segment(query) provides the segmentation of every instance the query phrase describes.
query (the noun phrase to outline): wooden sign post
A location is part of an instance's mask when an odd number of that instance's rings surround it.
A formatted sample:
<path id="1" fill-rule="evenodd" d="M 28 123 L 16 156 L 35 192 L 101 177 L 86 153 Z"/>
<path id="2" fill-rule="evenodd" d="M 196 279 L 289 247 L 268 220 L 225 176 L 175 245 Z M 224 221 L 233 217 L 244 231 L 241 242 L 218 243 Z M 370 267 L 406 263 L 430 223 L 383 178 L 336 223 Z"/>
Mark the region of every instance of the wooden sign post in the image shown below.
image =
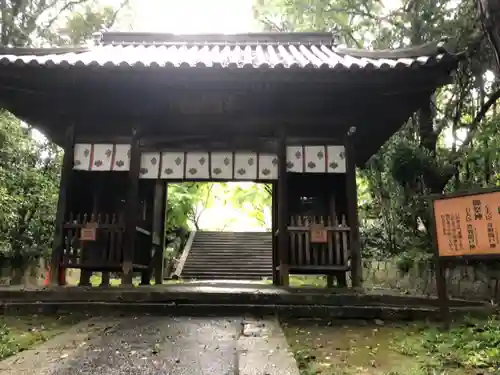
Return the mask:
<path id="1" fill-rule="evenodd" d="M 500 189 L 486 189 L 478 192 L 470 193 L 469 192 L 444 195 L 432 198 L 431 214 L 436 270 L 436 284 L 441 312 L 445 321 L 449 323 L 449 311 L 446 280 L 445 273 L 447 265 L 451 262 L 486 261 L 500 260 Z"/>

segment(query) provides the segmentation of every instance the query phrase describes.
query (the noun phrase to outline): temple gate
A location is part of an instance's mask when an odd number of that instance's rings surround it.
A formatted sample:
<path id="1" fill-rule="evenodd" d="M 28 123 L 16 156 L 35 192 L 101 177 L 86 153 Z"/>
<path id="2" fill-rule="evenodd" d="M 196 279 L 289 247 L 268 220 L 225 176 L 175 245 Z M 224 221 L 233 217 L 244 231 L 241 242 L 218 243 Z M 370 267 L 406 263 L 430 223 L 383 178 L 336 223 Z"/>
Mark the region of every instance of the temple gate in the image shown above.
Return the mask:
<path id="1" fill-rule="evenodd" d="M 273 280 L 275 284 L 287 285 L 289 273 L 334 275 L 341 285 L 347 285 L 346 275 L 350 273 L 353 286 L 361 286 L 361 263 L 355 167 L 365 163 L 412 113 L 425 106 L 436 88 L 448 82 L 458 59 L 438 43 L 397 51 L 363 51 L 338 48 L 328 33 L 298 33 L 180 36 L 169 34 L 128 33 L 104 33 L 97 36 L 95 46 L 82 48 L 38 49 L 3 48 L 0 52 L 0 98 L 3 106 L 20 118 L 35 126 L 65 150 L 51 264 L 53 282 L 57 283 L 57 270 L 62 267 L 80 268 L 88 276 L 92 272 L 123 272 L 123 284 L 131 284 L 133 272 L 141 272 L 143 284 L 148 284 L 153 270 L 157 284 L 162 282 L 167 183 L 186 181 L 251 181 L 269 183 L 273 185 Z"/>

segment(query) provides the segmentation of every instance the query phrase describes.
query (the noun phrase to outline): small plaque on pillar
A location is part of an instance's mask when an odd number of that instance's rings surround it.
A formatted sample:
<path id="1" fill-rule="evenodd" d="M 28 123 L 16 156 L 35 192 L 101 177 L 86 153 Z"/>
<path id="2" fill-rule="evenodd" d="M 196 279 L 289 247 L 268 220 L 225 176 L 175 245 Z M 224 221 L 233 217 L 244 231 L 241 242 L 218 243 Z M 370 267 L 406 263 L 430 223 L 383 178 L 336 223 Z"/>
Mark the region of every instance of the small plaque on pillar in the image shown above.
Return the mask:
<path id="1" fill-rule="evenodd" d="M 319 224 L 312 224 L 310 228 L 310 242 L 316 244 L 323 244 L 327 243 L 327 231 L 323 225 Z"/>
<path id="2" fill-rule="evenodd" d="M 96 234 L 97 224 L 95 223 L 87 223 L 85 227 L 81 229 L 80 234 L 80 240 L 83 241 L 96 241 Z"/>

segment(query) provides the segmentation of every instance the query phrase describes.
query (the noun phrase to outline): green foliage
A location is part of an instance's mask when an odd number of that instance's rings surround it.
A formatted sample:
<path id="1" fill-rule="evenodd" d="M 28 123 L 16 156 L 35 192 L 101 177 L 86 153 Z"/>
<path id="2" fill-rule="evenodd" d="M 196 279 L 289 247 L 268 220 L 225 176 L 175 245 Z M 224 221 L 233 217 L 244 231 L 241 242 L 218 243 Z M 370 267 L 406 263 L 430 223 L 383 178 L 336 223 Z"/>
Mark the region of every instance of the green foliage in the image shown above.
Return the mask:
<path id="1" fill-rule="evenodd" d="M 25 1 L 6 1 L 0 4 L 2 8 L 0 15 L 0 45 L 22 47 L 34 45 L 60 45 L 77 44 L 87 41 L 94 31 L 99 31 L 105 27 L 110 28 L 116 22 L 118 13 L 128 5 L 128 0 L 124 0 L 118 7 L 100 6 L 98 0 L 59 0 L 48 2 L 44 0 L 29 0 Z"/>
<path id="2" fill-rule="evenodd" d="M 124 0 L 119 7 L 115 8 L 110 6 L 96 6 L 96 4 L 86 4 L 81 10 L 71 13 L 66 20 L 66 25 L 63 30 L 60 30 L 59 34 L 53 35 L 52 40 L 57 39 L 59 45 L 79 45 L 92 40 L 94 33 L 110 28 L 115 24 L 119 12 L 128 6 L 128 0 Z"/>
<path id="3" fill-rule="evenodd" d="M 407 355 L 420 355 L 423 353 L 431 357 L 443 367 L 459 367 L 471 369 L 484 369 L 490 371 L 497 371 L 500 366 L 500 322 L 497 317 L 493 317 L 485 321 L 470 319 L 448 331 L 441 331 L 436 328 L 424 329 L 420 335 L 408 338 L 401 346 L 401 350 L 404 350 Z"/>
<path id="4" fill-rule="evenodd" d="M 423 149 L 403 140 L 395 145 L 392 156 L 391 164 L 389 164 L 389 169 L 391 172 L 393 177 L 398 184 L 402 186 L 409 184 L 414 184 L 419 177 L 423 175 L 426 171 L 433 164 L 433 160 L 431 156 L 426 154 Z"/>
<path id="5" fill-rule="evenodd" d="M 23 263 L 22 258 L 44 255 L 50 246 L 53 233 L 53 223 L 58 193 L 60 162 L 60 153 L 57 148 L 49 144 L 34 141 L 28 128 L 23 128 L 18 120 L 4 112 L 0 112 L 0 189 L 1 193 L 0 206 L 0 248 L 4 257 L 17 264 Z"/>
<path id="6" fill-rule="evenodd" d="M 168 201 L 167 220 L 166 229 L 168 233 L 178 228 L 182 228 L 189 231 L 189 225 L 190 215 L 196 205 L 200 200 L 200 184 L 196 183 L 185 183 L 181 184 L 168 184 Z"/>
<path id="7" fill-rule="evenodd" d="M 58 334 L 62 333 L 74 324 L 83 319 L 83 316 L 73 315 L 67 315 L 63 317 L 52 316 L 52 317 L 31 316 L 13 317 L 7 317 L 5 316 L 0 319 L 0 361 L 8 357 L 29 349 L 35 345 L 46 341 Z"/>
<path id="8" fill-rule="evenodd" d="M 259 184 L 246 184 L 242 186 L 241 184 L 233 184 L 227 187 L 226 193 L 232 205 L 242 213 L 254 218 L 261 226 L 268 227 L 270 223 L 266 219 L 266 213 L 270 213 L 272 201 L 271 185 Z"/>

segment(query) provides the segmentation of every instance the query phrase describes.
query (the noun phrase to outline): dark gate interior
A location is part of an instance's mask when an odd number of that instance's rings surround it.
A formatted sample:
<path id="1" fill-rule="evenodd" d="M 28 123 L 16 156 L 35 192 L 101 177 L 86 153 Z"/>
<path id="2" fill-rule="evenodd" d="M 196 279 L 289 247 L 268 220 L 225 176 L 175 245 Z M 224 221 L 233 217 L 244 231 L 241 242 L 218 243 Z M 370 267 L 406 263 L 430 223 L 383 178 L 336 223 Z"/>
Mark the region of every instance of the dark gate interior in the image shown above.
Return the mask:
<path id="1" fill-rule="evenodd" d="M 64 247 L 62 262 L 62 267 L 77 268 L 88 271 L 109 271 L 120 272 L 122 268 L 125 227 L 125 218 L 128 172 L 96 172 L 74 171 L 71 175 L 71 185 L 69 189 L 67 216 L 63 225 Z M 152 241 L 151 243 L 153 201 L 154 197 L 154 180 L 139 180 L 139 203 L 138 207 L 133 264 L 134 271 L 144 271 L 150 269 Z M 86 228 L 95 228 L 95 240 L 82 240 L 82 231 Z"/>
<path id="2" fill-rule="evenodd" d="M 290 173 L 287 180 L 288 184 L 289 210 L 290 216 L 288 225 L 290 240 L 289 265 L 291 273 L 302 274 L 335 274 L 347 272 L 349 260 L 349 231 L 347 209 L 346 174 L 304 174 Z M 311 230 L 316 227 L 322 228 L 326 233 L 326 241 L 322 243 L 313 243 L 311 236 Z"/>

